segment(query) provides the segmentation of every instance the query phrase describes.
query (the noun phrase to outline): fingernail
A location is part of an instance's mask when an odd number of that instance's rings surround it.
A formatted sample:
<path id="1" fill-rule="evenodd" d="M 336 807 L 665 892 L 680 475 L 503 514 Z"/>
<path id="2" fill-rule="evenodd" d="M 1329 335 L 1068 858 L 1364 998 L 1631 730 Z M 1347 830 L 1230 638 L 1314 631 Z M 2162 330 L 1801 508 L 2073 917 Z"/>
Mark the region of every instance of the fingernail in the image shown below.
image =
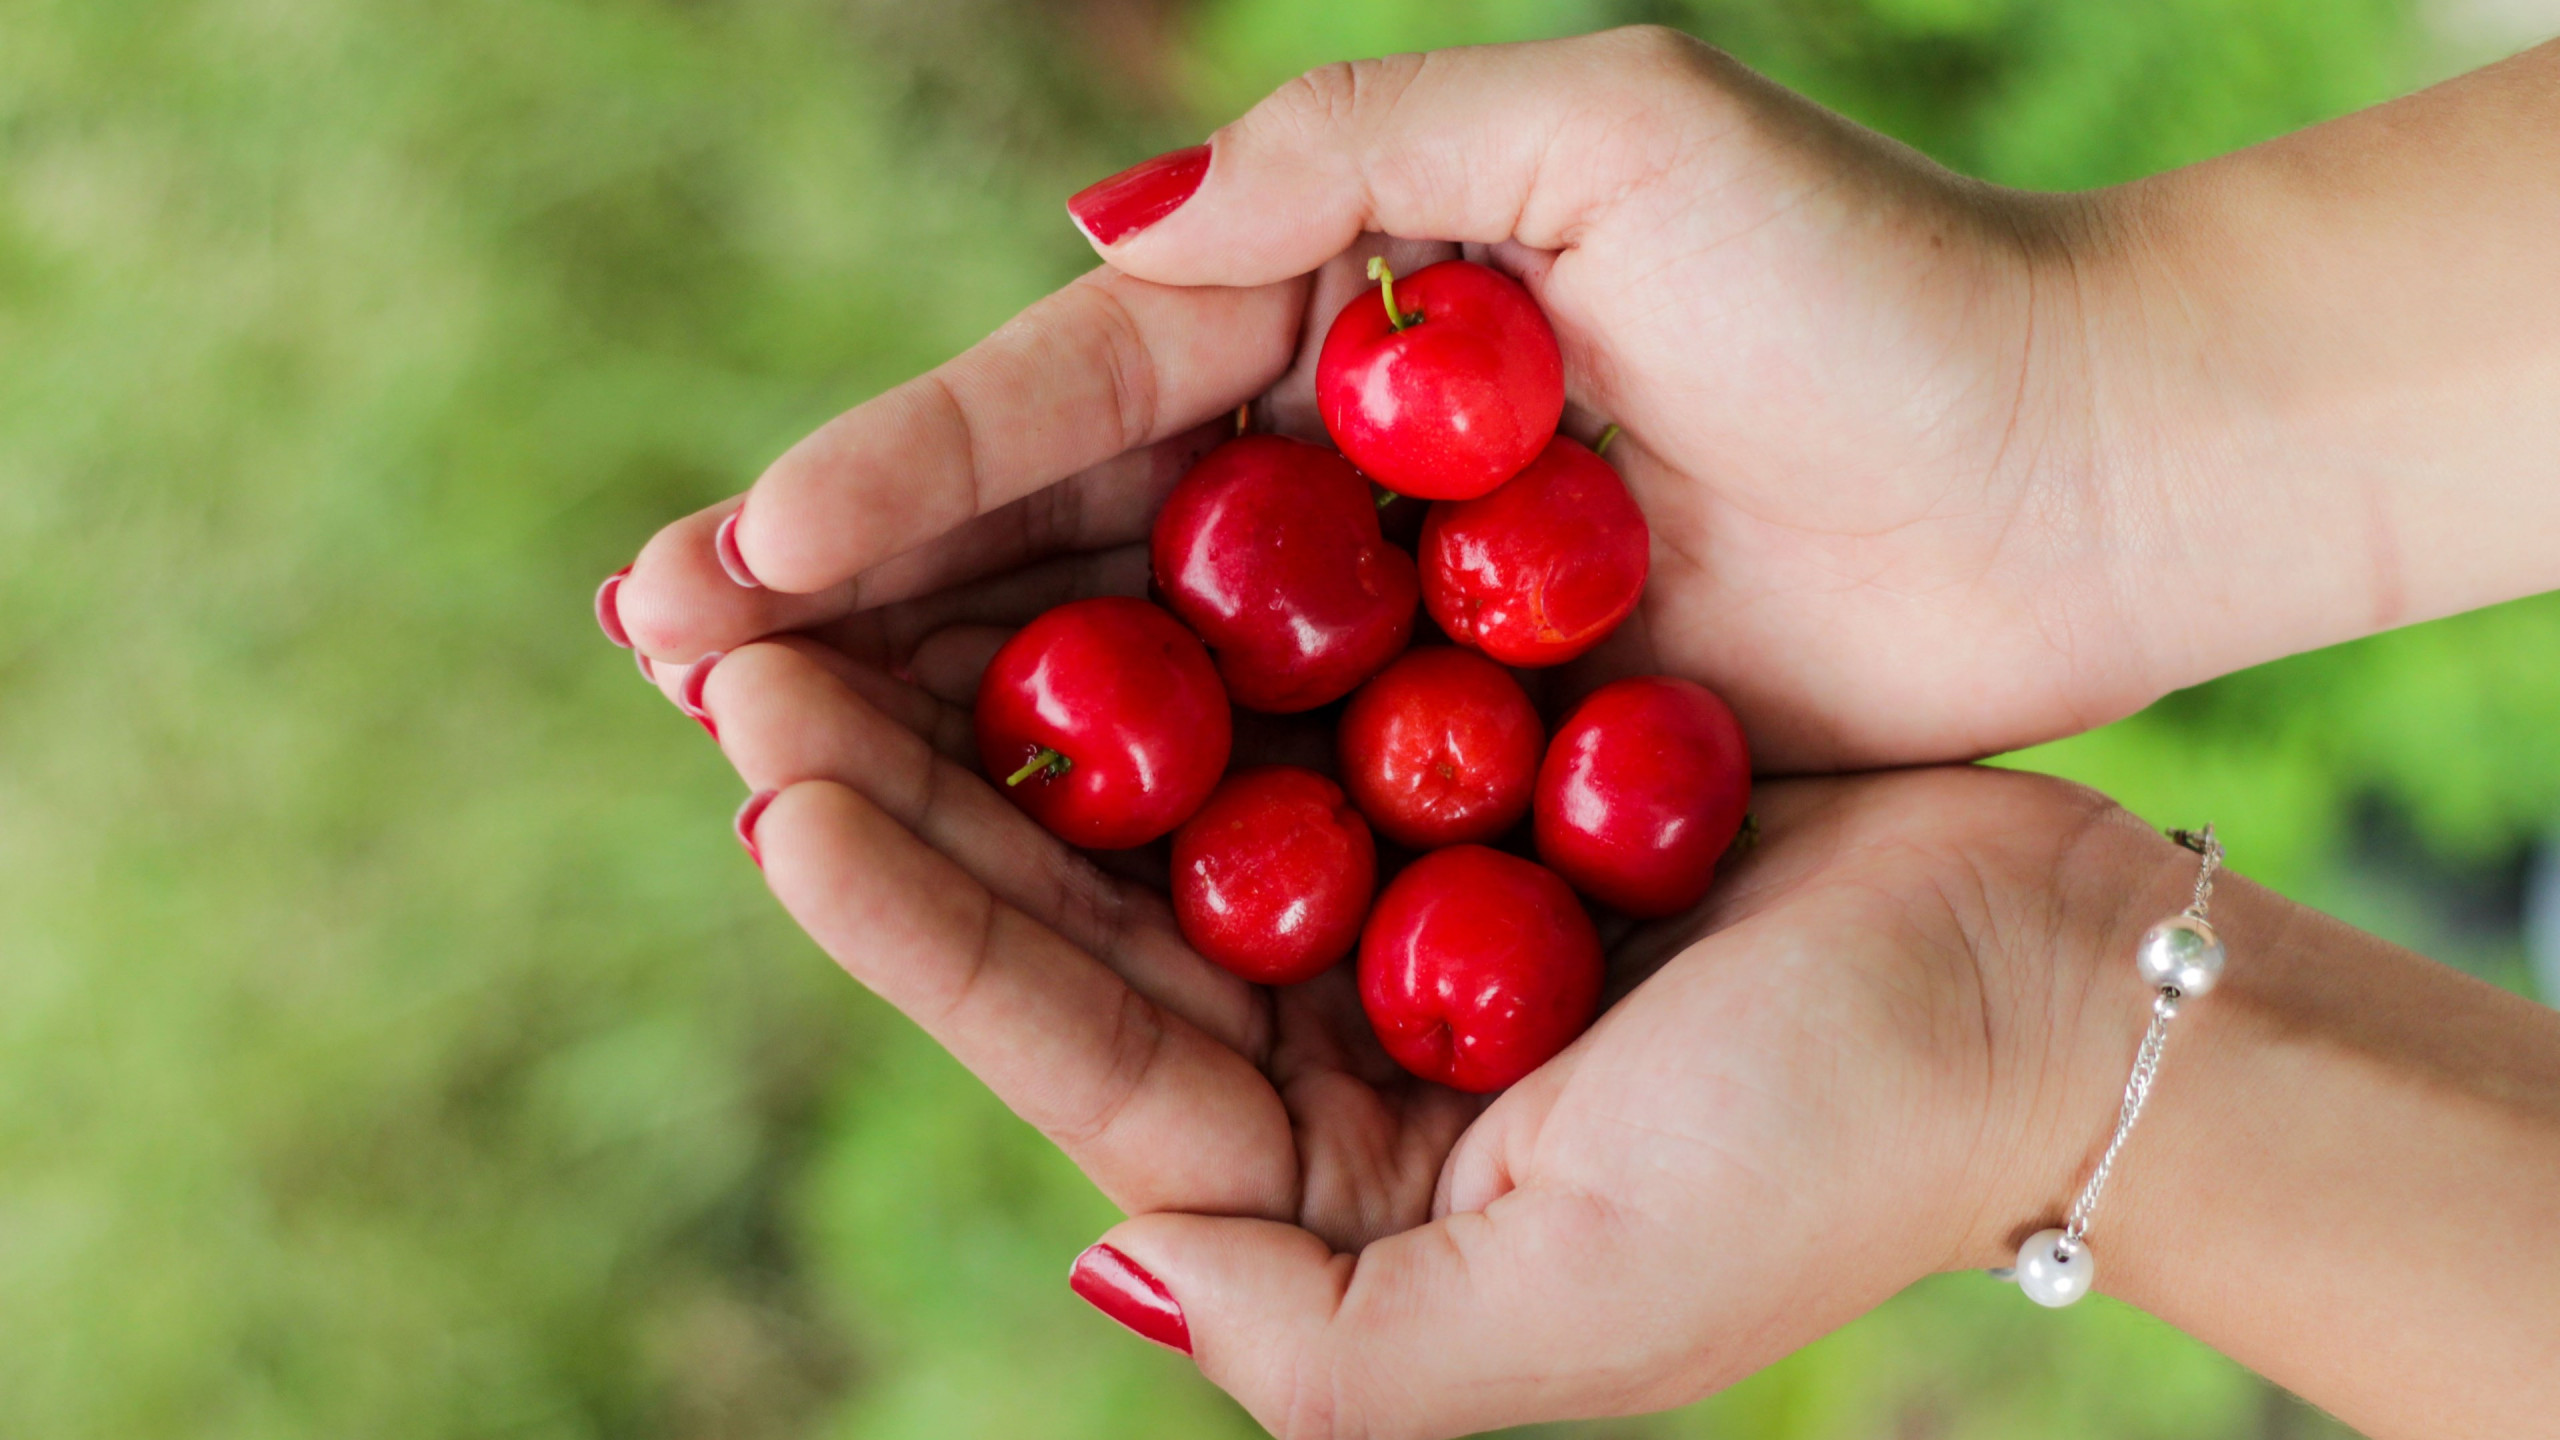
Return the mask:
<path id="1" fill-rule="evenodd" d="M 688 668 L 678 686 L 677 702 L 681 711 L 697 721 L 716 740 L 719 733 L 715 721 L 704 706 L 704 688 L 712 670 L 725 652 L 706 653 Z"/>
<path id="2" fill-rule="evenodd" d="M 631 572 L 631 566 L 626 566 L 606 577 L 596 593 L 594 603 L 597 622 L 610 642 L 621 648 L 632 649 L 633 645 L 618 615 L 618 591 L 622 582 Z"/>
<path id="3" fill-rule="evenodd" d="M 734 827 L 738 838 L 758 867 L 762 869 L 762 859 L 755 835 L 756 824 L 779 792 L 774 790 L 763 790 L 752 794 L 735 814 Z"/>
<path id="4" fill-rule="evenodd" d="M 647 681 L 654 685 L 656 682 L 652 663 L 646 654 L 635 649 L 633 653 L 639 671 Z"/>
<path id="5" fill-rule="evenodd" d="M 720 564 L 731 580 L 742 588 L 759 589 L 765 588 L 748 567 L 738 546 L 735 530 L 743 511 L 742 507 L 723 519 L 715 533 L 715 552 Z"/>
<path id="6" fill-rule="evenodd" d="M 1071 1289 L 1103 1313 L 1144 1338 L 1190 1355 L 1193 1347 L 1183 1311 L 1163 1285 L 1151 1274 L 1113 1246 L 1097 1243 L 1078 1256 L 1070 1273 Z"/>
<path id="7" fill-rule="evenodd" d="M 1111 246 L 1148 228 L 1179 208 L 1198 190 L 1210 166 L 1211 148 L 1204 144 L 1176 150 L 1147 161 L 1082 190 L 1067 202 L 1072 217 L 1094 244 Z"/>

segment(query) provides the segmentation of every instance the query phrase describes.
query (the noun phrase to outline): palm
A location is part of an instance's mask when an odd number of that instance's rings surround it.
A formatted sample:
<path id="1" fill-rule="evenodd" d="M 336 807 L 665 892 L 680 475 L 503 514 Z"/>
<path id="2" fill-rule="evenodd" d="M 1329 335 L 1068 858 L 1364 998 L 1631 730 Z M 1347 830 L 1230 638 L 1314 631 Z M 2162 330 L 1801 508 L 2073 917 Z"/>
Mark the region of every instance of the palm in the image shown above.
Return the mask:
<path id="1" fill-rule="evenodd" d="M 1483 1394 L 1486 1415 L 1544 1413 L 1558 1403 L 1620 1409 L 1669 1403 L 1755 1368 L 1868 1308 L 1928 1269 L 1986 1259 L 2003 1236 L 2002 1159 L 1984 1140 L 2034 1133 L 2035 1118 L 1997 1112 L 2001 1097 L 2039 1093 L 2002 1069 L 2046 1058 L 2002 1053 L 1981 1017 L 2053 1001 L 2051 955 L 2083 952 L 2048 884 L 2055 863 L 2100 813 L 2094 798 L 2039 777 L 1962 770 L 1770 785 L 1756 800 L 1766 839 L 1734 864 L 1699 913 L 1625 933 L 1611 954 L 1616 1004 L 1566 1053 L 1490 1103 L 1404 1077 L 1369 1037 L 1347 966 L 1285 991 L 1244 985 L 1183 945 L 1143 854 L 1096 859 L 1065 849 L 1007 802 L 970 765 L 965 699 L 988 636 L 966 626 L 936 631 L 914 650 L 915 687 L 805 639 L 743 648 L 714 671 L 711 698 L 728 752 L 755 786 L 789 785 L 760 825 L 771 881 L 787 907 L 838 960 L 933 1033 L 1133 1215 L 1238 1216 L 1285 1223 L 1358 1262 L 1359 1306 L 1406 1313 L 1401 1292 L 1474 1216 L 1464 1263 L 1487 1284 L 1538 1291 L 1541 1311 L 1495 1305 L 1421 1327 L 1512 1385 L 1604 1383 L 1636 1364 L 1666 1389 Z M 1650 1316 L 1640 1343 L 1601 1314 Z"/>

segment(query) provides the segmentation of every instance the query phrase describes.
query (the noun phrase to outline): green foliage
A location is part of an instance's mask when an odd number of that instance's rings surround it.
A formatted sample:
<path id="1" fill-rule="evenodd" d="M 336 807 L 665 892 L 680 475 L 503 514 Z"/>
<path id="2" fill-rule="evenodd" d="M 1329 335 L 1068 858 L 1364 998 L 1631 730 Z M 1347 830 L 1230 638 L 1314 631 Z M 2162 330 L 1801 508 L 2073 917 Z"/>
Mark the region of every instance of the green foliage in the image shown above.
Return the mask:
<path id="1" fill-rule="evenodd" d="M 1178 18 L 1176 50 L 1095 46 L 1144 5 L 872 0 L 9 0 L 0 35 L 0 874 L 0 1435 L 51 1436 L 1245 1436 L 1252 1427 L 1177 1361 L 1125 1341 L 1058 1283 L 1109 1209 L 949 1061 L 821 962 L 773 908 L 723 830 L 735 779 L 591 631 L 589 587 L 667 517 L 720 498 L 825 415 L 955 350 L 1087 261 L 1054 206 L 1071 185 L 1191 132 L 1320 59 L 1649 18 L 1675 21 L 1963 167 L 2030 184 L 2094 184 L 2196 156 L 2381 97 L 2413 73 L 2407 7 L 2384 0 L 1789 0 L 1207 1 Z M 2289 662 L 2176 698 L 2137 720 L 2026 758 L 2104 784 L 2156 819 L 2224 818 L 2241 864 L 2311 895 L 2360 896 L 2333 840 L 2359 797 L 2383 796 L 2447 865 L 2498 858 L 2560 813 L 2560 775 L 2534 724 L 2560 707 L 2550 654 L 2560 607 L 2534 602 Z M 1595 1436 L 2203 1436 L 2251 1433 L 2265 1401 L 2247 1376 L 2137 1315 L 2103 1304 L 2048 1318 L 1971 1277 L 1944 1278 L 1706 1406 Z"/>

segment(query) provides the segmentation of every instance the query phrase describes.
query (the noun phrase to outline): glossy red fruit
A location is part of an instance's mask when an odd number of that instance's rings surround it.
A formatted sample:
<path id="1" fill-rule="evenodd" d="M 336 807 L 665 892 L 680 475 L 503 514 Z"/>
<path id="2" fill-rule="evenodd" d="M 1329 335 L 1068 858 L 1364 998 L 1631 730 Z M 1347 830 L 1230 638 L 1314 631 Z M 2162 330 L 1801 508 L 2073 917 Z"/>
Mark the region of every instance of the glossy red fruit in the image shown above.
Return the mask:
<path id="1" fill-rule="evenodd" d="M 1372 268 L 1387 283 L 1364 292 L 1336 317 L 1319 352 L 1315 389 L 1321 419 L 1343 453 L 1364 472 L 1394 492 L 1431 499 L 1464 499 L 1487 493 L 1527 467 L 1554 434 L 1564 403 L 1563 370 L 1555 335 L 1533 298 L 1517 282 L 1491 268 L 1464 261 L 1446 261 L 1398 279 Z"/>
<path id="2" fill-rule="evenodd" d="M 1041 615 L 999 649 L 983 675 L 974 712 L 981 761 L 1000 790 L 1049 830 L 1076 846 L 1097 849 L 1130 848 L 1164 835 L 1190 816 L 1212 792 L 1230 757 L 1232 716 L 1214 668 L 1200 642 L 1159 606 L 1125 597 L 1103 597 L 1064 604 Z"/>
<path id="3" fill-rule="evenodd" d="M 1506 670 L 1473 652 L 1435 645 L 1409 651 L 1356 691 L 1340 722 L 1337 756 L 1345 787 L 1372 824 L 1396 842 L 1418 850 L 1493 840 L 1528 814 L 1544 741 L 1543 727 L 1525 692 Z"/>
<path id="4" fill-rule="evenodd" d="M 1408 866 L 1386 887 L 1362 934 L 1359 965 L 1360 996 L 1373 1029 L 1392 1058 L 1417 1077 L 1479 1094 L 1512 1085 L 1559 1052 L 1588 1026 L 1596 1011 L 1603 975 L 1601 947 L 1592 922 L 1563 879 L 1535 863 L 1480 846 L 1464 845 L 1434 852 Z"/>
<path id="5" fill-rule="evenodd" d="M 1369 908 L 1376 881 L 1375 848 L 1367 825 L 1335 782 L 1294 765 L 1244 769 L 1227 777 L 1197 813 L 1175 832 L 1172 848 L 1172 900 L 1180 932 L 1196 951 L 1248 981 L 1271 985 L 1296 984 L 1320 974 L 1351 952 Z"/>
<path id="6" fill-rule="evenodd" d="M 1705 895 L 1716 864 L 1732 843 L 1749 808 L 1750 764 L 1743 732 L 1728 706 L 1706 688 L 1679 678 L 1653 676 L 1620 680 L 1589 695 L 1558 728 L 1537 778 L 1534 829 L 1539 856 L 1587 896 L 1632 915 L 1654 918 L 1684 911 Z"/>
<path id="7" fill-rule="evenodd" d="M 1426 605 L 1436 623 L 1457 643 L 1477 648 L 1508 666 L 1532 668 L 1559 664 L 1585 653 L 1615 630 L 1640 599 L 1649 569 L 1650 528 L 1616 472 L 1590 449 L 1559 436 L 1513 481 L 1478 499 L 1433 504 L 1424 524 L 1418 550 Z"/>
<path id="8" fill-rule="evenodd" d="M 1234 703 L 1271 714 L 1301 711 L 1338 699 L 1393 658 L 1410 640 L 1419 585 L 1411 556 L 1383 538 L 1369 485 L 1346 460 L 1323 447 L 1271 434 L 1233 439 L 1204 457 L 1170 492 L 1154 524 L 1150 549 L 1155 579 L 1167 605 L 1207 643 Z"/>

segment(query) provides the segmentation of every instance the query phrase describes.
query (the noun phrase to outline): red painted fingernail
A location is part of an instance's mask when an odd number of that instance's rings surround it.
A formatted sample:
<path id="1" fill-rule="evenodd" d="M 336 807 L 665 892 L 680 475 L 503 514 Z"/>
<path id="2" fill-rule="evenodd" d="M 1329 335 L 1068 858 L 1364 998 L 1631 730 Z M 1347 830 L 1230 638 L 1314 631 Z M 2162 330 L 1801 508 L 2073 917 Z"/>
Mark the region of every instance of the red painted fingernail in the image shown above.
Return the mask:
<path id="1" fill-rule="evenodd" d="M 763 790 L 752 794 L 735 814 L 734 827 L 738 838 L 758 867 L 762 869 L 762 860 L 755 833 L 757 823 L 766 809 L 780 792 L 773 790 Z"/>
<path id="2" fill-rule="evenodd" d="M 738 522 L 743 513 L 743 506 L 723 519 L 715 533 L 715 553 L 722 568 L 733 582 L 744 588 L 759 589 L 764 587 L 747 565 L 739 548 L 735 533 Z"/>
<path id="3" fill-rule="evenodd" d="M 678 686 L 677 702 L 683 713 L 697 720 L 716 741 L 719 732 L 713 718 L 704 706 L 704 688 L 712 670 L 725 652 L 706 653 L 688 668 Z"/>
<path id="4" fill-rule="evenodd" d="M 1112 1246 L 1098 1243 L 1079 1255 L 1069 1276 L 1072 1290 L 1108 1316 L 1144 1338 L 1191 1355 L 1192 1343 L 1184 1313 L 1165 1287 L 1152 1274 Z"/>
<path id="5" fill-rule="evenodd" d="M 632 649 L 633 645 L 618 615 L 618 591 L 622 582 L 631 572 L 631 566 L 626 566 L 605 578 L 596 593 L 594 603 L 597 622 L 610 642 L 621 648 Z"/>
<path id="6" fill-rule="evenodd" d="M 1078 192 L 1066 203 L 1072 217 L 1094 244 L 1111 246 L 1152 226 L 1187 202 L 1200 186 L 1210 166 L 1211 148 L 1204 144 L 1177 150 L 1151 159 Z"/>
<path id="7" fill-rule="evenodd" d="M 648 656 L 643 652 L 638 652 L 635 648 L 633 652 L 639 673 L 652 684 L 656 683 L 653 666 Z"/>

